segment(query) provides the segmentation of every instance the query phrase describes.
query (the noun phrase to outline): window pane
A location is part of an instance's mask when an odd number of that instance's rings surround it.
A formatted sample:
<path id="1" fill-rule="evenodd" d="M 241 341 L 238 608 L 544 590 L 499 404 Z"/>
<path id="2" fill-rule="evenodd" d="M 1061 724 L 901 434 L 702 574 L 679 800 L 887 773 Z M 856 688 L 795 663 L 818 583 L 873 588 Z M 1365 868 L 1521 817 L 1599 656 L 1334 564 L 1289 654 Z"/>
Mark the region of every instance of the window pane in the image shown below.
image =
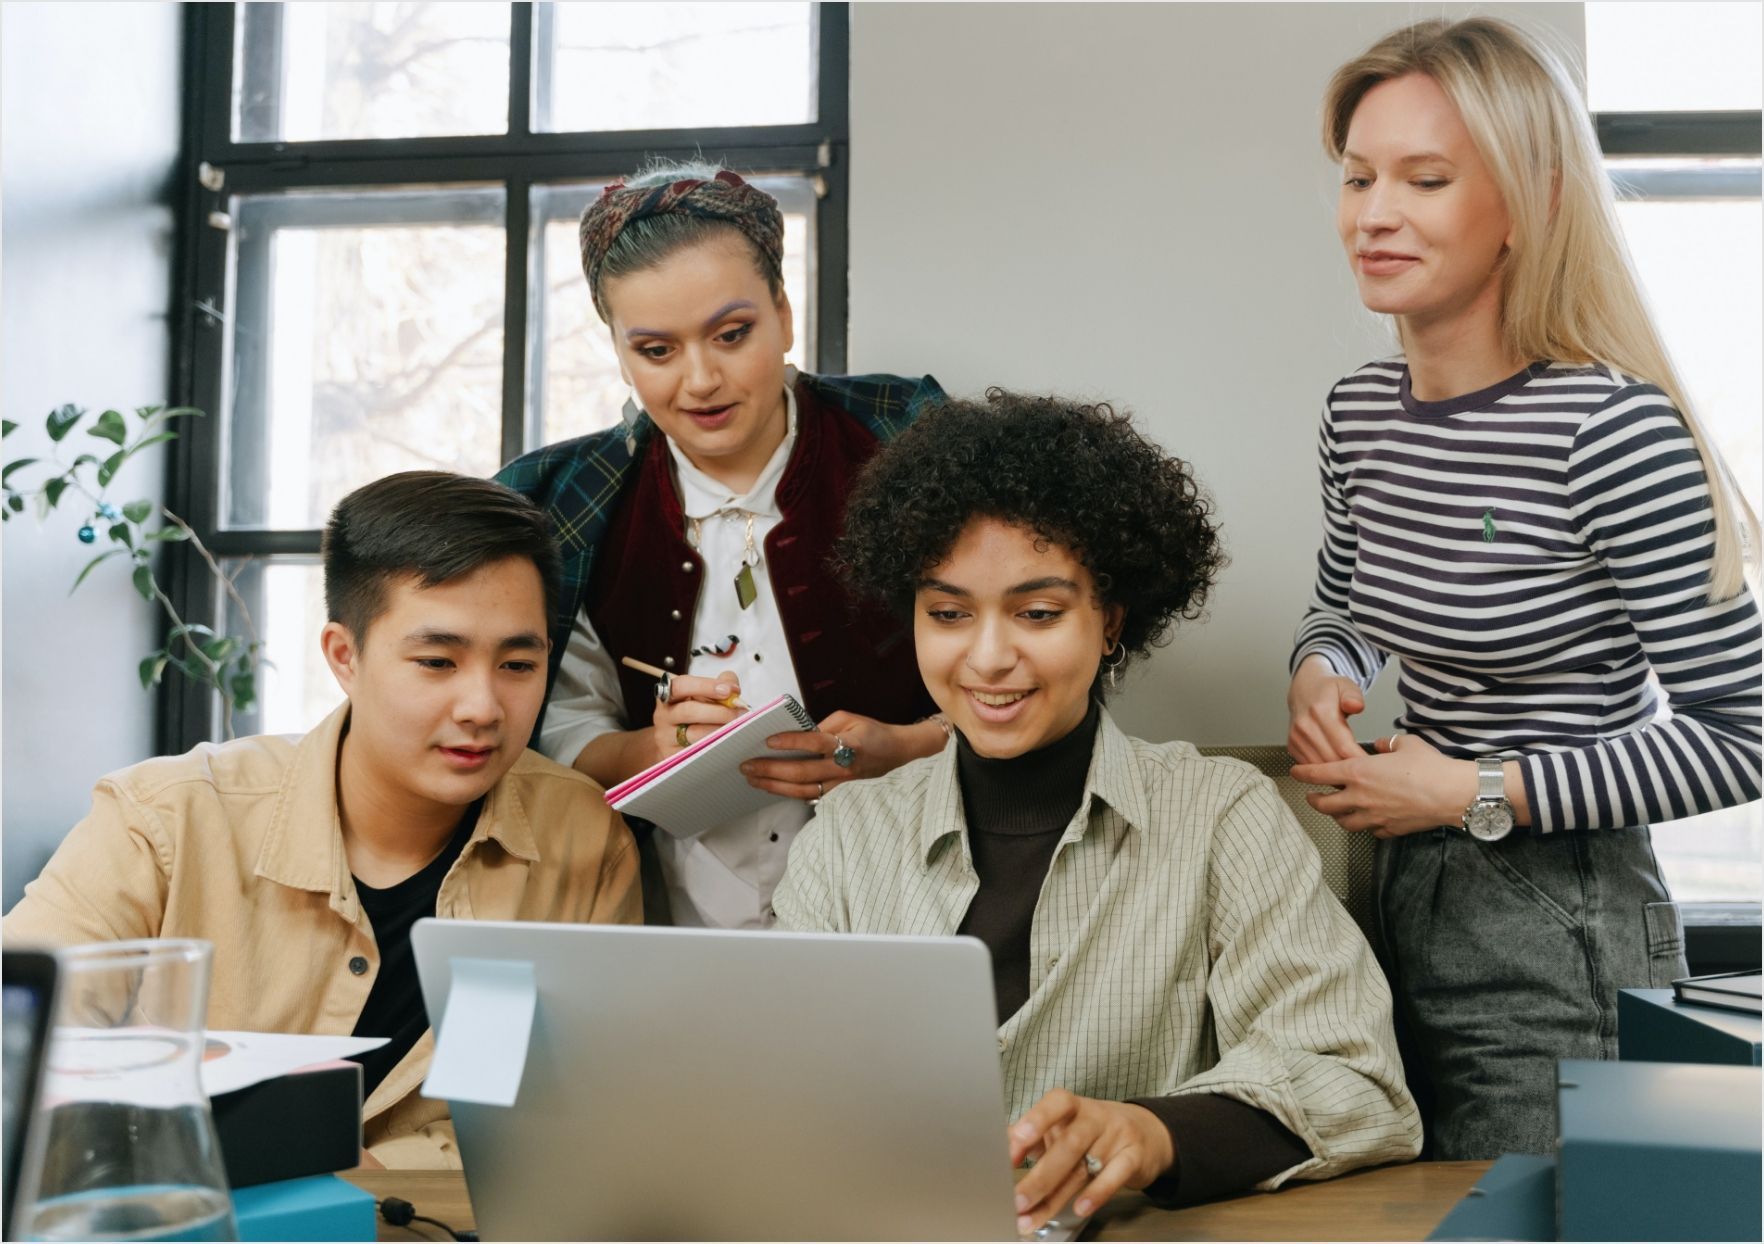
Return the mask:
<path id="1" fill-rule="evenodd" d="M 327 3 L 253 3 L 236 5 L 234 137 L 245 142 L 374 139 L 507 133 L 510 5 L 498 3 Z"/>
<path id="2" fill-rule="evenodd" d="M 1764 499 L 1764 427 L 1758 416 L 1762 400 L 1758 342 L 1764 339 L 1764 207 L 1757 198 L 1702 199 L 1674 198 L 1619 201 L 1618 214 L 1654 315 L 1692 405 L 1755 511 Z M 1656 854 L 1674 897 L 1680 901 L 1756 901 L 1764 878 L 1760 862 L 1764 828 L 1764 805 L 1754 804 L 1653 826 Z"/>
<path id="3" fill-rule="evenodd" d="M 319 635 L 326 621 L 322 569 L 316 558 L 282 558 L 223 562 L 223 568 L 234 578 L 235 588 L 251 613 L 251 626 L 248 630 L 235 601 L 229 599 L 226 608 L 226 634 L 247 638 L 254 634 L 265 642 L 264 656 L 271 665 L 259 672 L 257 709 L 234 717 L 234 735 L 303 733 L 313 728 L 345 698 L 320 651 Z"/>
<path id="4" fill-rule="evenodd" d="M 583 3 L 536 5 L 535 128 L 541 130 L 600 131 L 803 124 L 816 120 L 813 5 L 806 3 Z"/>
<path id="5" fill-rule="evenodd" d="M 1595 2 L 1586 4 L 1586 50 L 1588 106 L 1593 111 L 1758 110 L 1764 102 L 1764 75 L 1758 50 L 1764 39 L 1764 7 L 1756 3 L 1691 2 L 1684 0 L 1661 2 Z"/>
<path id="6" fill-rule="evenodd" d="M 1756 198 L 1719 200 L 1665 199 L 1619 201 L 1618 213 L 1653 313 L 1697 414 L 1721 451 L 1755 511 L 1764 508 L 1764 388 L 1759 365 L 1759 343 L 1764 337 L 1764 205 Z"/>
<path id="7" fill-rule="evenodd" d="M 576 223 L 584 207 L 602 188 L 598 185 L 535 188 L 533 202 L 535 241 L 545 277 L 536 295 L 532 329 L 541 346 L 533 374 L 529 428 L 536 420 L 538 443 L 552 443 L 616 425 L 630 390 L 621 379 L 609 332 L 592 307 L 581 265 Z M 753 183 L 778 199 L 785 218 L 784 280 L 795 317 L 795 344 L 787 359 L 799 367 L 813 366 L 809 346 L 814 339 L 814 308 L 810 300 L 812 239 L 815 200 L 812 183 L 802 178 L 753 178 Z"/>
<path id="8" fill-rule="evenodd" d="M 1680 902 L 1701 901 L 1757 902 L 1764 885 L 1764 869 L 1760 863 L 1764 831 L 1764 804 L 1755 803 L 1651 827 L 1657 859 L 1674 899 Z"/>
<path id="9" fill-rule="evenodd" d="M 432 468 L 487 475 L 499 465 L 505 247 L 503 191 L 493 190 L 286 195 L 234 200 L 236 282 L 230 415 L 225 431 L 223 518 L 228 527 L 317 528 L 343 494 L 399 469 Z"/>

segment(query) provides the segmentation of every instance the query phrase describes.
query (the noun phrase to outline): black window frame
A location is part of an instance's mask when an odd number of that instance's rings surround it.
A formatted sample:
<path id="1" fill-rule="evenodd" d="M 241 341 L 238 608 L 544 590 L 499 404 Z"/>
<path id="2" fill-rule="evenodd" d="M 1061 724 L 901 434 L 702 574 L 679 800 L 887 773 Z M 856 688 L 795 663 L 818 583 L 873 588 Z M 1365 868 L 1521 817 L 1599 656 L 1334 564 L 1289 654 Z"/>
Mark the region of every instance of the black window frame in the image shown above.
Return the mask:
<path id="1" fill-rule="evenodd" d="M 536 353 L 528 341 L 534 279 L 531 197 L 534 186 L 610 178 L 630 171 L 649 157 L 717 160 L 733 168 L 809 178 L 815 186 L 813 280 L 814 364 L 819 371 L 843 372 L 847 354 L 849 174 L 849 17 L 844 4 L 814 4 L 816 119 L 808 124 L 590 132 L 534 131 L 535 27 L 548 22 L 552 9 L 521 1 L 508 5 L 510 62 L 507 134 L 397 139 L 248 142 L 234 140 L 232 91 L 237 20 L 243 8 L 253 23 L 279 24 L 281 4 L 193 4 L 184 6 L 184 97 L 179 182 L 170 196 L 177 209 L 170 399 L 208 412 L 209 418 L 186 421 L 168 456 L 166 506 L 186 519 L 218 559 L 318 554 L 321 533 L 315 529 L 227 529 L 223 521 L 227 318 L 234 313 L 227 212 L 233 196 L 298 191 L 501 185 L 506 192 L 500 460 L 506 462 L 528 448 L 530 376 Z M 167 679 L 157 701 L 155 741 L 161 754 L 179 753 L 214 736 L 213 691 L 184 679 Z M 167 546 L 162 578 L 184 621 L 214 626 L 222 606 L 212 576 L 187 544 Z M 273 61 L 274 33 L 248 44 Z M 258 64 L 264 80 L 275 81 L 276 64 Z"/>

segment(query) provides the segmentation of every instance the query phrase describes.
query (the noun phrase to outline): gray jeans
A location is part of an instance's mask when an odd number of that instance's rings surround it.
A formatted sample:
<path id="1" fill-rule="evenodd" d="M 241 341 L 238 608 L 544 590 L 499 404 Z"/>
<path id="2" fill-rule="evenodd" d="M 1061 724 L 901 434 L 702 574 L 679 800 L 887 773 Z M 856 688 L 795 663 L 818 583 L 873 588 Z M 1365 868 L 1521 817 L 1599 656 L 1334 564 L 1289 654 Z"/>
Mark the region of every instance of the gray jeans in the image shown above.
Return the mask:
<path id="1" fill-rule="evenodd" d="M 1429 1156 L 1439 1160 L 1490 1159 L 1507 1152 L 1553 1153 L 1556 1136 L 1556 1060 L 1617 1057 L 1616 994 L 1621 987 L 1661 987 L 1686 973 L 1680 917 L 1659 874 L 1647 828 L 1532 835 L 1521 830 L 1496 844 L 1481 843 L 1456 830 L 1438 829 L 1379 842 L 1376 869 L 1382 954 L 1407 1027 L 1411 1080 L 1428 1118 Z"/>

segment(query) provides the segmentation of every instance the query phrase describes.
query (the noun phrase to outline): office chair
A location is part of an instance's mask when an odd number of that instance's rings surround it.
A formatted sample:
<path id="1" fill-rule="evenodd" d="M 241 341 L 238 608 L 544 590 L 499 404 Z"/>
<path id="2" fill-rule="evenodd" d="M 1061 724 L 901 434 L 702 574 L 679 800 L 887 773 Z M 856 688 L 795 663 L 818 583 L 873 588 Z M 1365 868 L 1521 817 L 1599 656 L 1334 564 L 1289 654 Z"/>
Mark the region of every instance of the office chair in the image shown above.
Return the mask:
<path id="1" fill-rule="evenodd" d="M 1311 808 L 1303 797 L 1309 788 L 1291 778 L 1288 771 L 1294 762 L 1283 745 L 1247 745 L 1243 746 L 1198 746 L 1203 755 L 1227 757 L 1246 761 L 1270 778 L 1321 856 L 1323 878 L 1373 946 L 1377 946 L 1373 876 L 1374 840 L 1370 834 L 1345 831 L 1331 818 Z"/>

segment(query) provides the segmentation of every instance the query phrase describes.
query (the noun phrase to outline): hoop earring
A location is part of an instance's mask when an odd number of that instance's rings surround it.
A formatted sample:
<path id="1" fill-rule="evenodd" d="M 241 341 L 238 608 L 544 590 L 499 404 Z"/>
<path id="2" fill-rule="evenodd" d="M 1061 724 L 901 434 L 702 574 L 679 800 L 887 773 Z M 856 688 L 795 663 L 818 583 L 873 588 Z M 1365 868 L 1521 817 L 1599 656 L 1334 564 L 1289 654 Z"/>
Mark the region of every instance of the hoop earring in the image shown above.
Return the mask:
<path id="1" fill-rule="evenodd" d="M 1105 679 L 1110 690 L 1115 690 L 1118 686 L 1119 671 L 1127 659 L 1127 653 L 1121 641 L 1117 639 L 1109 652 L 1105 654 L 1101 662 L 1105 675 Z"/>

